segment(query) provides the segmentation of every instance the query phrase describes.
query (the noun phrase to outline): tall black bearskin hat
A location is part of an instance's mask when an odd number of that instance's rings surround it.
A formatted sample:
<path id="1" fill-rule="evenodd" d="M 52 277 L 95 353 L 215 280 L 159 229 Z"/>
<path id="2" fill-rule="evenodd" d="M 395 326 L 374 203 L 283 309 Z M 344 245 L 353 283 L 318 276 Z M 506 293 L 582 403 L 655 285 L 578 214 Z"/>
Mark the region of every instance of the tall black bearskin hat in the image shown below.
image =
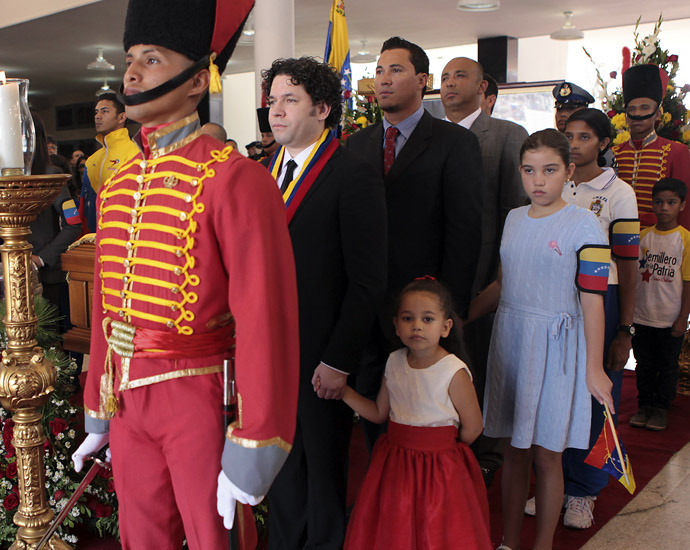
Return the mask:
<path id="1" fill-rule="evenodd" d="M 176 88 L 205 67 L 211 71 L 210 93 L 220 92 L 220 77 L 235 48 L 245 22 L 254 4 L 254 0 L 129 0 L 125 24 L 123 43 L 125 51 L 136 44 L 148 44 L 162 46 L 182 54 L 196 63 L 181 74 L 153 89 L 125 97 L 125 105 L 135 105 L 153 100 Z"/>
<path id="2" fill-rule="evenodd" d="M 663 91 L 659 67 L 652 64 L 643 64 L 632 66 L 623 73 L 622 80 L 624 103 L 627 106 L 631 100 L 639 98 L 648 98 L 653 100 L 659 105 L 661 104 Z"/>
<path id="3" fill-rule="evenodd" d="M 269 107 L 262 107 L 257 109 L 257 114 L 259 129 L 261 133 L 271 133 L 272 131 L 269 121 Z"/>

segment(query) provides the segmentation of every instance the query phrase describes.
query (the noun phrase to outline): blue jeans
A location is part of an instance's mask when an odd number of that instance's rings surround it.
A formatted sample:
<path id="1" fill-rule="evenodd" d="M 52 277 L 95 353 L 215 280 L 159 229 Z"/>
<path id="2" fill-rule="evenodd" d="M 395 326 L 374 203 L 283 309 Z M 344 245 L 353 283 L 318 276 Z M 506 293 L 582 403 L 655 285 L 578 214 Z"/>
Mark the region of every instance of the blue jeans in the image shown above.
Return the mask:
<path id="1" fill-rule="evenodd" d="M 563 465 L 565 494 L 578 497 L 587 496 L 598 496 L 603 488 L 607 486 L 609 479 L 609 474 L 584 462 L 599 436 L 604 425 L 604 407 L 592 397 L 592 411 L 589 449 L 566 449 L 563 453 Z M 618 285 L 609 285 L 607 293 L 604 298 L 605 312 L 604 364 L 608 354 L 609 348 L 617 333 L 619 318 Z M 613 382 L 612 395 L 616 411 L 618 411 L 620 400 L 623 375 L 623 370 L 616 372 L 605 369 L 606 373 Z M 613 415 L 614 424 L 617 424 L 617 413 Z"/>

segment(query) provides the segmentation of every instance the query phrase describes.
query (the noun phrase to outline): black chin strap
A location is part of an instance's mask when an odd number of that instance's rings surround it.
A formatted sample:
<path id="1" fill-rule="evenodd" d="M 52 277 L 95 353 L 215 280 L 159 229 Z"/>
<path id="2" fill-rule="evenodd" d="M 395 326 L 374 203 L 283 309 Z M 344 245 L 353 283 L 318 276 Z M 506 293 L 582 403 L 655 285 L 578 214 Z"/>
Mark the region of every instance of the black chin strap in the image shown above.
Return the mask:
<path id="1" fill-rule="evenodd" d="M 646 115 L 634 115 L 626 114 L 626 115 L 630 120 L 637 121 L 641 121 L 646 120 L 655 116 L 656 112 L 657 111 L 655 111 L 651 113 Z"/>
<path id="2" fill-rule="evenodd" d="M 272 142 L 264 146 L 262 146 L 262 150 L 263 148 L 264 150 L 273 146 L 276 142 L 274 139 Z"/>
<path id="3" fill-rule="evenodd" d="M 181 73 L 158 86 L 149 90 L 130 95 L 124 95 L 122 92 L 125 84 L 121 85 L 120 91 L 117 95 L 120 102 L 127 106 L 131 106 L 138 105 L 152 101 L 166 94 L 175 89 L 191 78 L 209 65 L 209 57 L 208 55 Z"/>

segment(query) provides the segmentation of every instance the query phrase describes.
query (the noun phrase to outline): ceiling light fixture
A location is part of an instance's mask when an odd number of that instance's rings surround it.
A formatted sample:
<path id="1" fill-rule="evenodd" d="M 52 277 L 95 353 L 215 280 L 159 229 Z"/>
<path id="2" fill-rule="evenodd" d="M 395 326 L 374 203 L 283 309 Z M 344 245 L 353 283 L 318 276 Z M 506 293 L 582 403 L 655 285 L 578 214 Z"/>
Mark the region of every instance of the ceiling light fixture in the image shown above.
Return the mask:
<path id="1" fill-rule="evenodd" d="M 107 70 L 111 71 L 115 69 L 115 66 L 107 61 L 103 55 L 104 48 L 98 48 L 98 54 L 95 61 L 92 62 L 87 65 L 87 70 Z"/>
<path id="2" fill-rule="evenodd" d="M 367 49 L 367 40 L 361 40 L 361 50 L 357 52 L 357 55 L 351 57 L 351 62 L 356 63 L 371 63 L 376 61 L 376 56 L 370 53 Z"/>
<path id="3" fill-rule="evenodd" d="M 463 11 L 476 12 L 480 12 L 495 11 L 499 9 L 500 5 L 500 1 L 498 0 L 491 1 L 491 0 L 484 1 L 474 0 L 460 0 L 457 4 L 457 9 Z"/>
<path id="4" fill-rule="evenodd" d="M 106 79 L 105 81 L 104 79 L 103 84 L 95 94 L 98 97 L 104 94 L 113 92 L 109 85 Z"/>
<path id="5" fill-rule="evenodd" d="M 247 18 L 245 25 L 238 40 L 238 45 L 253 45 L 254 41 L 255 30 L 254 25 L 254 14 L 252 10 Z"/>
<path id="6" fill-rule="evenodd" d="M 556 40 L 578 40 L 584 38 L 584 33 L 578 29 L 572 24 L 571 19 L 573 14 L 572 10 L 563 12 L 565 19 L 565 23 L 563 27 L 552 33 L 551 32 L 550 38 Z"/>

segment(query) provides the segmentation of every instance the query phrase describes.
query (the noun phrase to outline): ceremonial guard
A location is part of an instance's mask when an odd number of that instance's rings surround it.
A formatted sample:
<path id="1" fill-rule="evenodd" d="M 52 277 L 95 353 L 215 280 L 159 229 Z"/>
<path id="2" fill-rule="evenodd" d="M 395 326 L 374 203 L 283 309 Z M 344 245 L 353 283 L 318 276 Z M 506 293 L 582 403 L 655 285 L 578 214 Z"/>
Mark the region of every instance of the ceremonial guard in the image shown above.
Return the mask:
<path id="1" fill-rule="evenodd" d="M 680 179 L 687 186 L 690 182 L 690 153 L 687 146 L 658 136 L 654 130 L 661 116 L 660 108 L 665 89 L 658 66 L 649 64 L 631 66 L 622 76 L 623 93 L 627 124 L 630 131 L 630 140 L 612 148 L 618 164 L 618 177 L 633 186 L 637 199 L 640 222 L 642 228 L 655 225 L 657 220 L 652 208 L 652 188 L 659 179 L 670 177 Z M 679 217 L 679 223 L 690 230 L 690 209 L 686 209 Z"/>
<path id="2" fill-rule="evenodd" d="M 289 454 L 295 429 L 299 359 L 295 268 L 284 206 L 274 180 L 262 167 L 201 132 L 196 106 L 208 89 L 219 91 L 220 77 L 254 2 L 250 0 L 129 0 L 124 37 L 127 65 L 122 93 L 128 117 L 143 124 L 134 140 L 141 151 L 99 190 L 90 366 L 84 396 L 87 437 L 74 456 L 75 466 L 80 470 L 86 455 L 110 442 L 123 549 L 180 548 L 185 537 L 191 550 L 228 548 L 228 529 L 235 513 L 235 500 L 254 505 L 262 499 Z M 237 416 L 223 434 L 223 361 L 234 356 Z M 240 536 L 246 524 L 239 520 Z"/>

